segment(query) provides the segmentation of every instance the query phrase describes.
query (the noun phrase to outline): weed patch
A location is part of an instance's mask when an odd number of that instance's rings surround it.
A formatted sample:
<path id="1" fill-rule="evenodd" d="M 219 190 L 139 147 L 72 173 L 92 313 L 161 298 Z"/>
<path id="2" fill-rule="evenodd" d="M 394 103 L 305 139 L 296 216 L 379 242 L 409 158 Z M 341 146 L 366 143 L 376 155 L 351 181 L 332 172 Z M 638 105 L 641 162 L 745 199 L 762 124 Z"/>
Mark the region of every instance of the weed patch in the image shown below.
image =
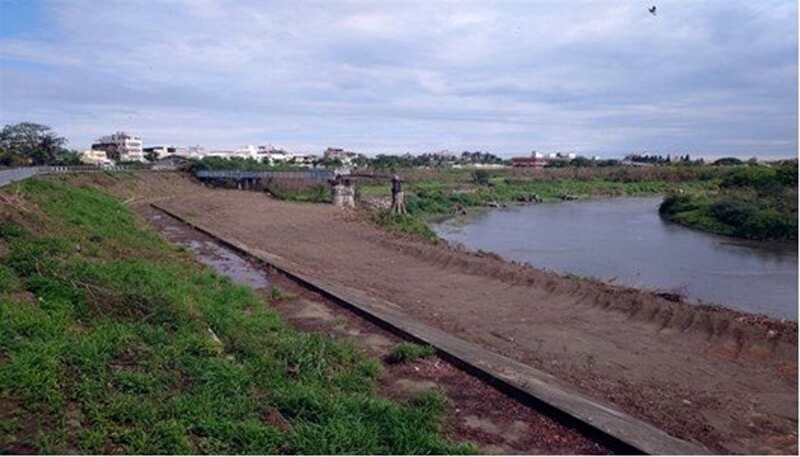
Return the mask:
<path id="1" fill-rule="evenodd" d="M 8 223 L 0 225 L 0 238 L 5 246 L 0 274 L 0 400 L 14 409 L 0 428 L 0 448 L 49 453 L 180 454 L 275 454 L 279 453 L 440 454 L 475 452 L 473 447 L 449 443 L 439 431 L 443 406 L 438 403 L 396 403 L 375 396 L 381 364 L 347 343 L 294 330 L 252 290 L 197 266 L 191 259 L 136 222 L 134 216 L 116 200 L 96 190 L 77 188 L 55 180 L 31 179 L 12 188 L 37 206 L 36 214 L 18 214 L 20 218 L 35 217 L 47 225 L 47 237 Z M 287 427 L 270 420 L 270 411 L 286 419 Z M 19 300 L 13 292 L 32 294 L 35 300 Z M 272 299 L 281 299 L 283 291 L 272 289 Z"/>
<path id="2" fill-rule="evenodd" d="M 405 363 L 432 356 L 435 354 L 435 349 L 429 345 L 423 345 L 407 342 L 402 342 L 396 346 L 389 356 L 389 360 L 393 363 Z"/>

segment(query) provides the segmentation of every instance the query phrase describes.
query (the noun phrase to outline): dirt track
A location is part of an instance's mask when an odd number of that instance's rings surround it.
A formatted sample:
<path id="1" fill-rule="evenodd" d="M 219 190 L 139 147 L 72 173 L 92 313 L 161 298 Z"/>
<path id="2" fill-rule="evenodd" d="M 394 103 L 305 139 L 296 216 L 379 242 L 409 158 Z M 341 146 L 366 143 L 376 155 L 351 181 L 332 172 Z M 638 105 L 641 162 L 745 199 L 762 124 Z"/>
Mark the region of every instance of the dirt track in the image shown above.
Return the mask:
<path id="1" fill-rule="evenodd" d="M 745 453 L 797 453 L 797 325 L 759 318 L 731 311 L 699 308 L 665 300 L 652 294 L 566 278 L 437 245 L 394 237 L 361 220 L 356 214 L 339 211 L 331 206 L 280 202 L 255 192 L 206 189 L 181 180 L 165 183 L 163 178 L 141 178 L 137 186 L 114 184 L 111 189 L 121 196 L 159 195 L 160 205 L 246 244 L 283 256 L 302 266 L 303 272 L 363 290 L 396 303 L 418 318 L 559 377 L 564 384 L 646 420 L 676 436 L 699 442 L 718 452 Z"/>

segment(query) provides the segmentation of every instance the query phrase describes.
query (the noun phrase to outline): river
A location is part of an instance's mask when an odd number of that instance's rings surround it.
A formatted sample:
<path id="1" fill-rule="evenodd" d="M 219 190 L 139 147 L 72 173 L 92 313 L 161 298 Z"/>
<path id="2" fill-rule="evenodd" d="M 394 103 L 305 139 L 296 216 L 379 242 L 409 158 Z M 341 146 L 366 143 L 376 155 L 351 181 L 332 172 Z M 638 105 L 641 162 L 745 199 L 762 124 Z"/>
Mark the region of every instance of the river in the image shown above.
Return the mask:
<path id="1" fill-rule="evenodd" d="M 700 232 L 661 220 L 657 210 L 661 197 L 624 197 L 532 205 L 485 211 L 475 216 L 451 219 L 433 227 L 438 235 L 446 240 L 461 243 L 470 248 L 494 252 L 508 258 L 528 263 L 534 267 L 592 277 L 616 284 L 660 291 L 680 292 L 693 301 L 717 304 L 744 311 L 797 320 L 798 313 L 798 258 L 796 245 L 747 242 Z"/>

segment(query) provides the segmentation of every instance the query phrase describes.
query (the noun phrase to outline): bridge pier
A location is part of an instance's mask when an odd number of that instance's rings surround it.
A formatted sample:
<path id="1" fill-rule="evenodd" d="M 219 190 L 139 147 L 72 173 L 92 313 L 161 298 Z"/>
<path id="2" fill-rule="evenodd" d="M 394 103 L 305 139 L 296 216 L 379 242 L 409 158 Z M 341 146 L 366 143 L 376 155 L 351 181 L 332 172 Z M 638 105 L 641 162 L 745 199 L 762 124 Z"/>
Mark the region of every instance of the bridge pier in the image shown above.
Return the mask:
<path id="1" fill-rule="evenodd" d="M 394 214 L 406 214 L 406 208 L 404 202 L 404 193 L 402 189 L 402 179 L 396 175 L 392 179 L 392 191 L 391 212 Z"/>
<path id="2" fill-rule="evenodd" d="M 340 180 L 342 179 L 337 179 L 331 182 L 332 188 L 332 204 L 337 207 L 342 208 L 355 208 L 355 189 L 353 183 L 348 179 Z"/>

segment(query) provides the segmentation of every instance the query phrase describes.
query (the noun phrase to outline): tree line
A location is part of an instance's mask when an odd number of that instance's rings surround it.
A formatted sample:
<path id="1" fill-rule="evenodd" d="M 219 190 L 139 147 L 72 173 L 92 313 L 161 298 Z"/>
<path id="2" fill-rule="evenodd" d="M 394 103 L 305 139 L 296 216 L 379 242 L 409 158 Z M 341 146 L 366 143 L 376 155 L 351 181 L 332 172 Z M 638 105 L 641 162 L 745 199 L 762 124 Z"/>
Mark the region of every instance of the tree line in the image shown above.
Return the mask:
<path id="1" fill-rule="evenodd" d="M 23 166 L 62 165 L 80 165 L 80 152 L 66 148 L 67 140 L 56 134 L 54 130 L 48 126 L 30 122 L 21 122 L 21 123 L 5 125 L 0 132 L 0 166 L 12 167 Z"/>

